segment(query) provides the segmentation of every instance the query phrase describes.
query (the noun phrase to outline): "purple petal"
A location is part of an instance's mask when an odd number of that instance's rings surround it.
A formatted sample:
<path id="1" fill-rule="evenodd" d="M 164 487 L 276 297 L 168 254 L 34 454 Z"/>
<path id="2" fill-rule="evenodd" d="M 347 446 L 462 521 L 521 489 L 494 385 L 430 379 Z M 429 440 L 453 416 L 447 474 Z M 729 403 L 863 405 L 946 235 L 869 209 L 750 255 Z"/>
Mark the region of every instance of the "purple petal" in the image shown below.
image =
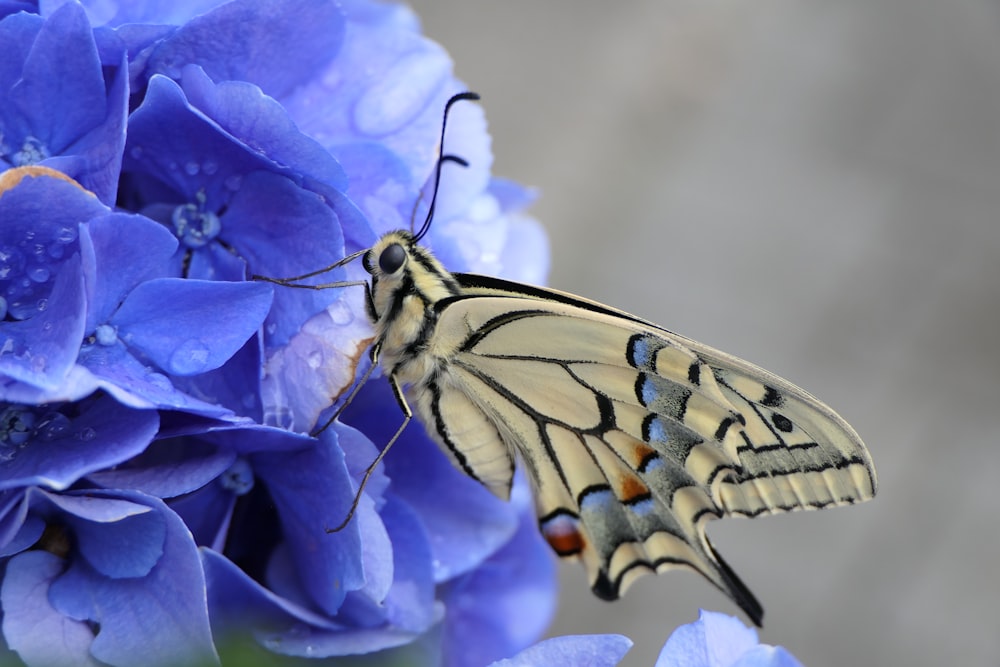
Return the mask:
<path id="1" fill-rule="evenodd" d="M 13 452 L 0 463 L 0 490 L 34 485 L 63 490 L 88 473 L 121 463 L 143 451 L 155 435 L 159 422 L 157 412 L 132 410 L 104 395 L 73 406 L 80 413 L 69 419 L 58 409 L 40 418 L 36 434 L 26 445 Z M 42 426 L 41 420 L 50 420 L 51 427 Z"/>
<path id="2" fill-rule="evenodd" d="M 17 555 L 7 562 L 0 597 L 4 612 L 2 630 L 8 646 L 15 651 L 26 664 L 56 667 L 98 667 L 99 663 L 90 656 L 89 649 L 94 639 L 94 633 L 87 624 L 67 617 L 56 610 L 48 600 L 49 584 L 64 571 L 65 562 L 50 552 L 36 550 Z"/>
<path id="3" fill-rule="evenodd" d="M 118 329 L 119 337 L 129 346 L 140 350 L 163 370 L 178 375 L 190 375 L 217 368 L 234 354 L 261 325 L 271 303 L 272 291 L 270 286 L 260 283 L 230 283 L 163 278 L 144 282 L 131 292 L 111 321 Z"/>
<path id="4" fill-rule="evenodd" d="M 187 22 L 175 33 L 158 47 L 149 61 L 149 71 L 165 73 L 172 78 L 179 78 L 183 65 L 198 64 L 216 81 L 235 80 L 249 81 L 261 87 L 271 96 L 279 97 L 302 84 L 338 52 L 343 35 L 344 19 L 336 3 L 318 3 L 311 0 L 290 0 L 283 2 L 230 2 Z"/>
<path id="5" fill-rule="evenodd" d="M 512 658 L 496 661 L 489 667 L 534 667 L 540 665 L 571 665 L 575 667 L 610 667 L 618 664 L 634 643 L 625 636 L 609 634 L 607 635 L 586 635 L 557 637 L 546 640 L 523 651 Z"/>
<path id="6" fill-rule="evenodd" d="M 91 655 L 111 665 L 133 665 L 139 655 L 143 665 L 152 667 L 185 664 L 202 660 L 212 663 L 217 661 L 209 627 L 204 575 L 196 548 L 183 522 L 160 501 L 137 493 L 119 491 L 114 494 L 128 502 L 140 503 L 162 518 L 166 529 L 162 556 L 147 576 L 113 579 L 101 575 L 77 558 L 67 571 L 52 584 L 49 597 L 55 607 L 74 618 L 85 619 L 100 625 L 100 630 L 91 647 Z M 93 503 L 112 499 L 90 494 Z"/>

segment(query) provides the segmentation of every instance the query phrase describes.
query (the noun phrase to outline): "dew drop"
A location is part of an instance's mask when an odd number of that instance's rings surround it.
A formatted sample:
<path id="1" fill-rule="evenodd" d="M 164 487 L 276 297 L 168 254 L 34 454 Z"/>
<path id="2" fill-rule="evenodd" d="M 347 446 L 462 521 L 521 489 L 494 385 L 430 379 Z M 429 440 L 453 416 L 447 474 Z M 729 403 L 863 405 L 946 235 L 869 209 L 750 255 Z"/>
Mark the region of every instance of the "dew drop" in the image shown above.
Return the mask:
<path id="1" fill-rule="evenodd" d="M 47 266 L 35 266 L 28 270 L 28 278 L 37 283 L 43 283 L 52 277 L 52 273 Z"/>
<path id="2" fill-rule="evenodd" d="M 201 171 L 201 167 L 198 163 L 193 161 L 188 161 L 184 167 L 184 171 L 190 176 L 195 176 Z"/>
<path id="3" fill-rule="evenodd" d="M 197 339 L 191 339 L 178 346 L 170 357 L 168 370 L 172 373 L 179 375 L 191 375 L 206 371 L 209 364 L 210 350 L 206 345 Z"/>
<path id="4" fill-rule="evenodd" d="M 218 170 L 219 166 L 218 163 L 209 160 L 205 162 L 202 166 L 202 173 L 208 176 L 214 175 Z"/>
<path id="5" fill-rule="evenodd" d="M 164 374 L 153 372 L 151 372 L 146 375 L 146 382 L 163 391 L 169 391 L 173 390 L 173 386 L 169 379 Z"/>
<path id="6" fill-rule="evenodd" d="M 354 313 L 347 304 L 342 301 L 338 301 L 329 306 L 327 310 L 334 324 L 340 326 L 344 326 L 351 323 L 354 319 Z"/>
<path id="7" fill-rule="evenodd" d="M 48 306 L 48 298 L 40 298 L 36 303 L 36 308 L 39 313 L 43 312 L 47 310 Z"/>
<path id="8" fill-rule="evenodd" d="M 95 328 L 95 338 L 98 344 L 104 346 L 109 346 L 114 344 L 118 340 L 116 327 L 106 324 L 101 324 Z"/>
<path id="9" fill-rule="evenodd" d="M 55 239 L 58 243 L 67 244 L 76 240 L 78 233 L 77 228 L 68 226 L 59 229 L 55 237 Z"/>
<path id="10" fill-rule="evenodd" d="M 54 412 L 47 413 L 37 425 L 35 431 L 38 437 L 44 441 L 51 441 L 63 437 L 67 432 L 71 425 L 70 419 L 61 413 L 53 411 Z"/>
<path id="11" fill-rule="evenodd" d="M 314 370 L 322 367 L 323 363 L 323 356 L 322 352 L 318 351 L 314 351 L 307 356 L 307 364 L 309 368 Z"/>
<path id="12" fill-rule="evenodd" d="M 65 245 L 57 243 L 49 244 L 47 251 L 50 258 L 55 259 L 60 259 L 64 256 L 65 252 Z"/>
<path id="13" fill-rule="evenodd" d="M 89 441 L 93 440 L 96 436 L 96 430 L 90 427 L 84 427 L 76 433 L 76 439 L 83 441 Z"/>

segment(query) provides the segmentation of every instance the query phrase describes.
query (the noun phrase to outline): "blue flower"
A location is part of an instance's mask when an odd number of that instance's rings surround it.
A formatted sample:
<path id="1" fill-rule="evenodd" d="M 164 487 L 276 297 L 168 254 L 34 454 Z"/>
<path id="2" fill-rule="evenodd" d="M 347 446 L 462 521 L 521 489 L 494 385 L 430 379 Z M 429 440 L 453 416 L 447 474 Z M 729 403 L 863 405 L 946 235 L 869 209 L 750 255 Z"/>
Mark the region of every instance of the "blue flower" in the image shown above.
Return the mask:
<path id="1" fill-rule="evenodd" d="M 701 611 L 697 621 L 680 627 L 669 638 L 663 648 L 656 663 L 656 667 L 802 667 L 800 663 L 784 648 L 759 643 L 756 630 L 745 626 L 736 618 L 722 613 Z"/>
<path id="2" fill-rule="evenodd" d="M 4 46 L 4 61 L 0 71 L 0 153 L 0 166 L 12 167 L 40 165 L 57 169 L 73 178 L 107 204 L 114 203 L 124 144 L 128 89 L 125 45 L 109 35 L 98 44 L 82 9 L 74 3 L 67 3 L 46 20 L 27 13 L 12 14 L 0 21 L 0 41 Z"/>
<path id="3" fill-rule="evenodd" d="M 11 55 L 0 67 L 0 278 L 0 600 L 4 642 L 27 663 L 132 664 L 141 650 L 144 665 L 218 659 L 216 643 L 242 637 L 278 654 L 322 658 L 379 652 L 408 664 L 477 665 L 516 654 L 541 637 L 554 605 L 554 559 L 537 531 L 524 479 L 517 480 L 513 503 L 503 503 L 452 467 L 415 423 L 371 475 L 351 522 L 337 532 L 371 463 L 403 418 L 384 381 L 375 376 L 337 421 L 317 437 L 305 436 L 356 381 L 372 334 L 360 289 L 275 290 L 249 276 L 284 277 L 326 267 L 390 229 L 411 227 L 426 215 L 444 102 L 462 87 L 444 50 L 423 36 L 410 9 L 367 1 L 257 0 L 124 3 L 58 1 L 0 9 L 0 48 Z M 538 225 L 522 213 L 533 194 L 490 175 L 490 145 L 481 108 L 470 104 L 456 106 L 445 141 L 471 165 L 447 164 L 429 243 L 451 269 L 480 271 L 543 282 L 547 250 Z M 600 653 L 604 664 L 626 649 L 618 639 L 549 641 L 524 656 Z M 321 278 L 331 282 L 365 277 L 357 262 Z"/>

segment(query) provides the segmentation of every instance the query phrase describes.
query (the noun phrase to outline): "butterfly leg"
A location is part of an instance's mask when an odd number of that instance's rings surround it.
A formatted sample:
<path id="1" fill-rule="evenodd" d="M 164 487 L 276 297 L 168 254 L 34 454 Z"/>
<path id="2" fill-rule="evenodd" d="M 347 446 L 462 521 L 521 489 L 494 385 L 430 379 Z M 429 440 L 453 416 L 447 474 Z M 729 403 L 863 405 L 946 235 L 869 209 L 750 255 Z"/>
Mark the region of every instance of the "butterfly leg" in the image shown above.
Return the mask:
<path id="1" fill-rule="evenodd" d="M 375 469 L 381 462 L 392 446 L 396 442 L 412 419 L 412 411 L 407 402 L 397 379 L 393 376 L 389 376 L 389 381 L 398 404 L 404 415 L 404 420 L 379 454 L 367 468 L 356 493 L 349 512 L 341 524 L 334 528 L 327 528 L 326 533 L 340 532 L 351 521 L 359 504 L 362 493 Z M 352 396 L 357 392 L 352 392 Z"/>

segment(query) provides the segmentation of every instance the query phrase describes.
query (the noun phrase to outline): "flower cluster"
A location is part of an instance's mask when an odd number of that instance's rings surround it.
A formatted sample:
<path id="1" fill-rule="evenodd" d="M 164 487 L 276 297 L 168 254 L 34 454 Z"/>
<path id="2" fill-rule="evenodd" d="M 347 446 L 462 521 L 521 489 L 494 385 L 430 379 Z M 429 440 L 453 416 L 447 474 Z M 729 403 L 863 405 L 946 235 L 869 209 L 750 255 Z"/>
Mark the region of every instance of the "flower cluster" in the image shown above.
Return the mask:
<path id="1" fill-rule="evenodd" d="M 20 2 L 0 4 L 0 319 L 0 535 L 4 642 L 28 664 L 145 664 L 214 663 L 227 642 L 250 638 L 263 651 L 320 658 L 392 650 L 416 664 L 481 664 L 513 654 L 538 638 L 552 614 L 554 592 L 552 559 L 537 534 L 523 483 L 513 503 L 501 503 L 450 467 L 415 426 L 371 479 L 353 521 L 339 533 L 362 473 L 403 417 L 375 379 L 334 425 L 315 438 L 305 434 L 352 382 L 371 334 L 358 289 L 291 290 L 247 279 L 253 274 L 282 278 L 327 266 L 393 228 L 408 228 L 426 209 L 426 185 L 437 160 L 442 107 L 460 87 L 446 53 L 421 35 L 413 13 L 395 5 L 307 0 L 179 3 Z M 481 109 L 468 103 L 454 112 L 447 140 L 470 166 L 448 165 L 429 242 L 449 266 L 541 280 L 546 268 L 537 225 L 518 214 L 531 197 L 522 188 L 490 178 L 489 142 Z M 324 279 L 359 278 L 360 267 L 350 266 Z"/>
<path id="2" fill-rule="evenodd" d="M 0 2 L 0 370 L 0 601 L 3 644 L 28 665 L 243 664 L 249 652 L 324 659 L 380 652 L 387 662 L 420 665 L 616 664 L 631 643 L 621 636 L 559 638 L 528 648 L 542 634 L 554 608 L 553 559 L 537 531 L 525 481 L 518 479 L 511 503 L 504 503 L 453 468 L 415 425 L 374 472 L 347 527 L 339 531 L 365 470 L 403 419 L 384 381 L 371 379 L 338 420 L 316 437 L 306 435 L 353 386 L 372 334 L 359 289 L 292 290 L 248 278 L 297 276 L 334 263 L 392 229 L 407 228 L 426 214 L 444 103 L 462 89 L 442 48 L 423 37 L 410 10 L 369 0 L 193 0 L 165 3 L 52 0 Z M 520 212 L 532 198 L 522 187 L 490 177 L 490 143 L 481 109 L 466 103 L 455 107 L 446 141 L 470 166 L 447 165 L 428 242 L 447 267 L 541 282 L 547 262 L 543 233 Z M 361 266 L 347 265 L 322 277 L 326 281 L 361 280 Z"/>

